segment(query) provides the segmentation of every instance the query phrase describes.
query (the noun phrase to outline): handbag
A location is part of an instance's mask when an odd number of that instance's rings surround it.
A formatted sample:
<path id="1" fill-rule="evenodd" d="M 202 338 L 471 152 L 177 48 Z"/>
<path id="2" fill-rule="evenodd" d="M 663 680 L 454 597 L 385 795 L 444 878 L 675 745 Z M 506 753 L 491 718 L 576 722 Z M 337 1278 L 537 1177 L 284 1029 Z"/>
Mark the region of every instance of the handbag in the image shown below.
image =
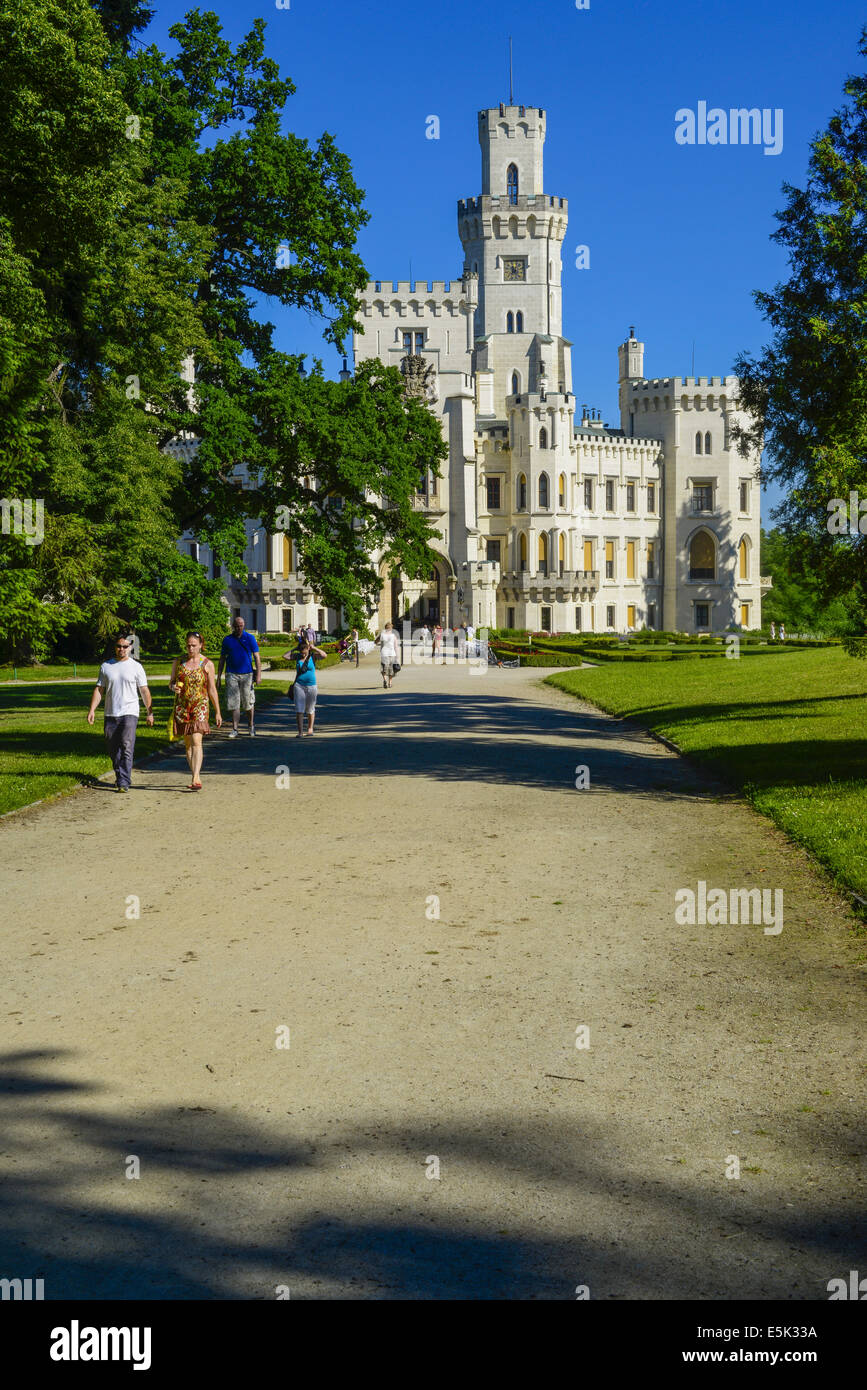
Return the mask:
<path id="1" fill-rule="evenodd" d="M 401 664 L 398 662 L 394 662 L 392 665 L 392 675 L 396 675 L 401 670 Z"/>

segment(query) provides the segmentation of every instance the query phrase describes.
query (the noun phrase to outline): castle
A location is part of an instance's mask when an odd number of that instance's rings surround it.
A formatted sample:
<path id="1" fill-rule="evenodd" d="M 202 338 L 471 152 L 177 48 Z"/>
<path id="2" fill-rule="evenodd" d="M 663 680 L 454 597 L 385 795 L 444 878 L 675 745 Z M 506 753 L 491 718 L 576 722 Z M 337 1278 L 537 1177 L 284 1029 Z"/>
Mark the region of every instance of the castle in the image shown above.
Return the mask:
<path id="1" fill-rule="evenodd" d="M 570 343 L 562 335 L 562 251 L 568 220 L 568 200 L 544 192 L 545 111 L 534 107 L 501 104 L 477 115 L 482 159 L 482 195 L 459 201 L 456 216 L 465 259 L 460 280 L 425 283 L 371 281 L 358 301 L 362 332 L 352 339 L 355 364 L 373 358 L 402 369 L 412 390 L 421 388 L 440 419 L 450 455 L 441 476 L 421 478 L 416 503 L 435 529 L 429 576 L 415 581 L 381 568 L 382 588 L 373 628 L 390 619 L 564 632 L 637 630 L 643 627 L 698 633 L 761 626 L 760 501 L 755 458 L 741 458 L 733 444 L 732 426 L 741 420 L 736 377 L 644 377 L 644 347 L 632 328 L 618 349 L 620 426 L 615 429 L 574 401 Z M 338 625 L 340 615 L 324 610 L 293 566 L 291 541 L 259 531 L 247 558 L 251 578 L 226 596 L 256 630 L 289 630 L 304 619 L 321 631 Z"/>

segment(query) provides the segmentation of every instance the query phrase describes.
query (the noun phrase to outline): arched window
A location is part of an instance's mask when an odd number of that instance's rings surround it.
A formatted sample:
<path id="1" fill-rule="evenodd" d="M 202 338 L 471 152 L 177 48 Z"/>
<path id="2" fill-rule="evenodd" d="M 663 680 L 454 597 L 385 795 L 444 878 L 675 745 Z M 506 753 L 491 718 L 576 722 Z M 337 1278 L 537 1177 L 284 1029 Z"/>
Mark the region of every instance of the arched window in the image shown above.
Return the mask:
<path id="1" fill-rule="evenodd" d="M 739 579 L 746 580 L 749 576 L 749 546 L 747 538 L 743 537 L 738 548 L 739 566 Z"/>
<path id="2" fill-rule="evenodd" d="M 704 442 L 704 451 L 707 456 L 712 452 L 712 446 L 711 433 L 706 431 Z"/>
<path id="3" fill-rule="evenodd" d="M 559 477 L 558 496 L 559 507 L 564 510 L 566 506 L 566 475 L 562 472 Z"/>
<path id="4" fill-rule="evenodd" d="M 547 429 L 544 426 L 540 428 L 539 437 L 539 447 L 542 449 L 547 449 L 548 445 Z"/>
<path id="5" fill-rule="evenodd" d="M 523 333 L 524 329 L 524 320 L 522 311 L 518 311 L 516 315 L 516 331 L 519 333 Z"/>
<path id="6" fill-rule="evenodd" d="M 527 538 L 525 533 L 521 533 L 519 541 L 519 568 L 520 572 L 526 572 L 527 568 Z"/>
<path id="7" fill-rule="evenodd" d="M 539 480 L 538 488 L 539 502 L 539 507 L 543 509 L 547 509 L 549 505 L 549 481 L 547 473 L 541 473 Z"/>
<path id="8" fill-rule="evenodd" d="M 558 556 L 559 576 L 562 577 L 564 573 L 565 563 L 565 534 L 561 531 L 558 538 Z"/>
<path id="9" fill-rule="evenodd" d="M 525 475 L 523 473 L 519 475 L 517 482 L 517 510 L 526 510 L 527 504 L 527 487 Z"/>
<path id="10" fill-rule="evenodd" d="M 701 432 L 696 432 L 695 439 L 695 452 L 698 456 L 702 454 L 702 437 Z"/>
<path id="11" fill-rule="evenodd" d="M 520 395 L 520 380 L 517 372 L 513 372 L 512 379 L 512 395 Z"/>
<path id="12" fill-rule="evenodd" d="M 518 201 L 518 171 L 517 167 L 514 163 L 509 165 L 507 173 L 507 182 L 508 200 L 510 204 L 516 205 Z"/>
<path id="13" fill-rule="evenodd" d="M 541 574 L 547 576 L 548 572 L 548 536 L 547 532 L 543 531 L 539 533 L 538 552 L 538 569 Z"/>
<path id="14" fill-rule="evenodd" d="M 510 334 L 514 332 L 514 316 L 511 310 L 506 315 L 506 332 Z"/>
<path id="15" fill-rule="evenodd" d="M 706 531 L 702 530 L 695 535 L 691 543 L 689 552 L 690 574 L 690 580 L 713 580 L 715 576 L 715 547 L 711 535 Z"/>

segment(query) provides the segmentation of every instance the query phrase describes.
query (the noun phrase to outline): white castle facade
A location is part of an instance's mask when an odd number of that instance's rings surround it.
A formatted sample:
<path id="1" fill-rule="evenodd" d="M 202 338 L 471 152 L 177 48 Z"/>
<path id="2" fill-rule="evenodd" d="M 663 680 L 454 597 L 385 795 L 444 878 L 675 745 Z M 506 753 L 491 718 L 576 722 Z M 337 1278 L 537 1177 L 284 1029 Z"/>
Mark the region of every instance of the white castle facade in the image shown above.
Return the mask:
<path id="1" fill-rule="evenodd" d="M 435 529 L 429 577 L 416 581 L 381 570 L 382 592 L 372 628 L 390 619 L 564 632 L 622 632 L 646 627 L 695 633 L 761 626 L 760 511 L 757 459 L 742 458 L 733 444 L 732 425 L 740 420 L 736 377 L 645 377 L 643 345 L 632 330 L 618 348 L 620 426 L 611 429 L 574 402 L 570 343 L 562 334 L 562 251 L 568 220 L 568 201 L 543 190 L 544 110 L 502 105 L 479 112 L 482 195 L 458 202 L 458 230 L 465 254 L 461 278 L 451 282 L 369 282 L 358 307 L 363 333 L 353 337 L 354 363 L 376 358 L 427 384 L 428 401 L 440 418 L 449 453 L 441 477 L 421 479 L 417 501 Z M 294 569 L 292 543 L 250 523 L 249 580 L 226 593 L 229 606 L 257 630 L 290 630 L 304 619 L 323 631 L 337 626 L 341 615 L 325 610 Z"/>

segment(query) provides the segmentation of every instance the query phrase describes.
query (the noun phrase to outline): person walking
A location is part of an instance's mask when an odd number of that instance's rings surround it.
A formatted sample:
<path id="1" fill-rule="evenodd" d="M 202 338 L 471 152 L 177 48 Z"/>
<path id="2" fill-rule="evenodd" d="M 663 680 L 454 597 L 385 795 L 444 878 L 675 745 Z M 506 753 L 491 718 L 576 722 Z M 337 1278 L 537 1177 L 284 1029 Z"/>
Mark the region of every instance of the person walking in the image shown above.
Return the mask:
<path id="1" fill-rule="evenodd" d="M 313 647 L 317 640 L 317 635 L 316 630 L 309 624 L 302 630 L 302 634 L 306 639 L 309 645 Z"/>
<path id="2" fill-rule="evenodd" d="M 355 664 L 358 668 L 360 659 L 359 640 L 359 635 L 357 627 L 353 627 L 350 633 L 350 652 L 354 651 Z"/>
<path id="3" fill-rule="evenodd" d="M 316 658 L 323 659 L 327 653 L 309 643 L 306 638 L 300 640 L 298 651 L 284 653 L 284 658 L 289 660 L 294 658 L 296 675 L 292 688 L 298 728 L 297 737 L 304 736 L 304 720 L 305 714 L 308 722 L 307 735 L 312 737 L 314 730 L 317 696 L 317 681 L 315 663 Z"/>
<path id="4" fill-rule="evenodd" d="M 433 654 L 435 659 L 439 655 L 442 649 L 443 637 L 443 630 L 442 623 L 438 620 L 433 632 Z"/>
<path id="5" fill-rule="evenodd" d="M 173 717 L 173 736 L 184 738 L 186 754 L 191 773 L 190 791 L 202 790 L 201 771 L 203 759 L 203 736 L 209 733 L 209 700 L 214 706 L 216 727 L 223 726 L 213 663 L 203 655 L 203 639 L 201 633 L 191 630 L 186 636 L 187 661 L 176 658 L 172 667 L 169 688 L 176 696 Z"/>
<path id="6" fill-rule="evenodd" d="M 397 633 L 393 629 L 392 622 L 387 622 L 377 641 L 381 648 L 380 657 L 383 688 L 391 688 L 393 676 L 399 668 L 399 653 Z"/>
<path id="7" fill-rule="evenodd" d="M 105 691 L 104 733 L 116 778 L 115 792 L 127 793 L 131 786 L 131 773 L 141 698 L 145 704 L 147 725 L 153 726 L 152 699 L 145 672 L 140 664 L 130 656 L 131 640 L 126 636 L 118 636 L 115 642 L 115 657 L 101 664 L 87 716 L 88 725 L 94 724 L 96 709 Z"/>
<path id="8" fill-rule="evenodd" d="M 249 713 L 249 735 L 254 737 L 255 686 L 261 683 L 261 658 L 259 646 L 254 635 L 245 631 L 244 619 L 239 616 L 234 619 L 232 633 L 223 638 L 216 679 L 218 688 L 222 677 L 224 665 L 226 669 L 226 708 L 232 715 L 232 729 L 228 737 L 234 738 L 238 735 L 239 713 L 243 711 Z"/>

